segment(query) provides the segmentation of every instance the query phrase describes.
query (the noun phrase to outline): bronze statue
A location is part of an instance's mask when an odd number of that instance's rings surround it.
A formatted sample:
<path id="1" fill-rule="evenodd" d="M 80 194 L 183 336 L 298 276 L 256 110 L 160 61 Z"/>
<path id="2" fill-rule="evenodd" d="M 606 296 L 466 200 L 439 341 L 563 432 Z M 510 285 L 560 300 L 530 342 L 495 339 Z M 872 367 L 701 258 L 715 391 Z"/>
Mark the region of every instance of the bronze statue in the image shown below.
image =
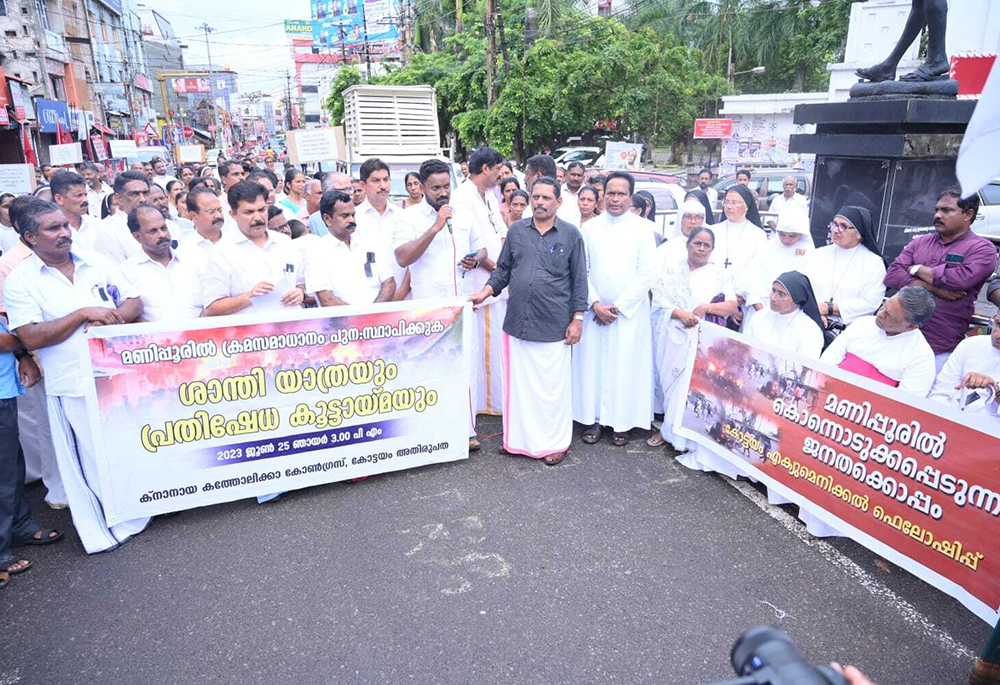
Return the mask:
<path id="1" fill-rule="evenodd" d="M 856 70 L 856 74 L 866 80 L 873 82 L 894 81 L 898 62 L 926 25 L 927 31 L 927 55 L 923 64 L 914 71 L 900 77 L 900 81 L 921 82 L 949 79 L 950 65 L 946 52 L 945 39 L 948 7 L 947 0 L 912 0 L 912 7 L 901 36 L 895 48 L 883 62 L 868 68 Z"/>

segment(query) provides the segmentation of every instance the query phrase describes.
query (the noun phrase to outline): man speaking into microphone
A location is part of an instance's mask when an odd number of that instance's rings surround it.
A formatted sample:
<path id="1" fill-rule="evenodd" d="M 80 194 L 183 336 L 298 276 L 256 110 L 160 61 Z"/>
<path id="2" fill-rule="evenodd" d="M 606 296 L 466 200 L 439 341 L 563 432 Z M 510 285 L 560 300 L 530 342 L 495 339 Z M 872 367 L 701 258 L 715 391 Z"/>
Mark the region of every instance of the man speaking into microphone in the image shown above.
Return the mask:
<path id="1" fill-rule="evenodd" d="M 472 215 L 462 211 L 455 211 L 449 205 L 452 179 L 448 165 L 440 160 L 430 159 L 421 164 L 419 174 L 425 190 L 423 202 L 405 209 L 396 226 L 393 242 L 397 262 L 400 267 L 410 269 L 413 300 L 433 298 L 467 296 L 475 290 L 474 279 L 465 277 L 467 272 L 478 267 L 480 261 L 486 257 L 485 243 Z M 480 447 L 476 434 L 470 404 L 470 449 L 474 450 Z"/>

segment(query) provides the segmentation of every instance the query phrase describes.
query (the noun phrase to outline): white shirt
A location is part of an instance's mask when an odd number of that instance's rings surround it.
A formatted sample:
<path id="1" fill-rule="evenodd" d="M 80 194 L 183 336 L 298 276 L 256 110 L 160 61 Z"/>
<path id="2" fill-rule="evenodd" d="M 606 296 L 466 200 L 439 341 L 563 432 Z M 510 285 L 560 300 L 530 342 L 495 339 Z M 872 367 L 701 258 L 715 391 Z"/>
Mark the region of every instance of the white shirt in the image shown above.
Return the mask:
<path id="1" fill-rule="evenodd" d="M 898 389 L 921 397 L 926 397 L 935 379 L 936 369 L 934 354 L 919 328 L 890 337 L 876 325 L 876 316 L 863 316 L 848 326 L 831 344 L 821 356 L 821 361 L 837 367 L 849 353 L 874 366 L 882 375 L 899 382 Z"/>
<path id="2" fill-rule="evenodd" d="M 179 249 L 193 251 L 201 253 L 206 262 L 206 267 L 211 261 L 211 253 L 214 248 L 216 243 L 202 236 L 196 230 L 183 237 L 179 242 Z M 221 235 L 225 236 L 225 232 Z"/>
<path id="3" fill-rule="evenodd" d="M 394 278 L 397 289 L 401 287 L 407 270 L 398 265 L 393 252 L 393 244 L 396 227 L 403 215 L 404 210 L 394 203 L 388 201 L 384 212 L 380 214 L 367 198 L 355 208 L 355 219 L 357 226 L 354 237 L 360 236 L 364 242 L 376 251 L 383 273 L 383 279 L 390 275 Z"/>
<path id="4" fill-rule="evenodd" d="M 997 402 L 986 403 L 989 394 L 981 390 L 955 390 L 965 375 L 971 372 L 984 374 L 996 381 L 1000 381 L 1000 350 L 994 347 L 990 335 L 981 335 L 964 339 L 951 354 L 938 376 L 930 395 L 931 399 L 954 408 L 974 415 L 999 419 Z"/>
<path id="5" fill-rule="evenodd" d="M 376 245 L 355 230 L 349 245 L 331 234 L 315 240 L 305 263 L 305 279 L 306 291 L 311 294 L 330 290 L 335 296 L 349 304 L 356 305 L 373 303 L 380 292 L 382 282 L 393 276 L 382 262 L 382 255 Z"/>
<path id="6" fill-rule="evenodd" d="M 87 185 L 88 214 L 95 219 L 100 220 L 101 216 L 101 211 L 103 200 L 109 195 L 113 193 L 112 188 L 102 181 L 100 190 L 96 191 L 89 185 Z"/>
<path id="7" fill-rule="evenodd" d="M 0 223 L 0 253 L 7 251 L 16 245 L 21 240 L 16 230 L 12 227 L 5 226 Z"/>
<path id="8" fill-rule="evenodd" d="M 808 202 L 803 194 L 793 193 L 792 198 L 787 198 L 782 194 L 777 195 L 771 202 L 768 212 L 779 213 L 785 206 L 796 206 L 808 212 Z"/>
<path id="9" fill-rule="evenodd" d="M 436 234 L 420 258 L 409 267 L 411 278 L 413 300 L 464 295 L 474 292 L 474 280 L 468 276 L 464 277 L 459 262 L 468 254 L 479 251 L 484 245 L 479 229 L 463 208 L 457 207 L 451 220 L 452 229 L 444 228 Z M 425 201 L 404 210 L 401 219 L 397 222 L 393 244 L 394 249 L 417 239 L 430 229 L 437 220 L 437 212 Z"/>
<path id="10" fill-rule="evenodd" d="M 202 294 L 205 307 L 222 298 L 241 295 L 248 292 L 259 282 L 268 281 L 274 285 L 274 290 L 266 295 L 252 299 L 252 309 L 262 311 L 279 310 L 283 308 L 280 299 L 298 284 L 304 283 L 304 273 L 301 255 L 288 236 L 271 231 L 266 231 L 267 241 L 261 249 L 242 233 L 224 235 L 211 251 L 209 264 L 204 277 Z"/>
<path id="11" fill-rule="evenodd" d="M 578 204 L 578 198 L 579 188 L 576 194 L 570 190 L 568 186 L 564 184 L 561 190 L 562 203 L 557 212 L 557 216 L 579 228 L 581 221 L 581 215 Z"/>
<path id="12" fill-rule="evenodd" d="M 165 190 L 166 190 L 167 184 L 172 181 L 177 180 L 175 177 L 168 175 L 154 175 L 153 182 Z"/>
<path id="13" fill-rule="evenodd" d="M 849 324 L 861 317 L 873 314 L 881 305 L 886 290 L 883 281 L 886 274 L 886 268 L 881 258 L 860 244 L 848 251 L 832 243 L 814 250 L 804 265 L 818 302 L 827 302 L 832 298 L 844 323 Z"/>
<path id="14" fill-rule="evenodd" d="M 799 308 L 788 314 L 779 314 L 767 306 L 751 318 L 744 332 L 748 337 L 780 349 L 797 354 L 810 359 L 819 359 L 824 345 L 824 336 L 820 327 Z"/>
<path id="15" fill-rule="evenodd" d="M 74 279 L 71 283 L 60 271 L 46 265 L 35 253 L 14 269 L 5 281 L 3 292 L 11 331 L 28 324 L 50 322 L 85 307 L 100 307 L 115 308 L 128 299 L 140 295 L 134 286 L 122 276 L 118 268 L 102 256 L 91 252 L 76 252 L 75 247 L 71 253 L 75 266 Z M 83 326 L 79 326 L 65 342 L 38 350 L 39 359 L 45 371 L 46 393 L 52 396 L 83 396 L 85 380 L 80 368 L 80 356 L 87 344 Z"/>
<path id="16" fill-rule="evenodd" d="M 201 287 L 207 260 L 203 253 L 196 251 L 173 250 L 171 261 L 166 267 L 154 260 L 144 251 L 132 257 L 121 266 L 122 275 L 131 283 L 140 294 L 144 306 L 143 321 L 164 321 L 177 322 L 198 318 L 203 310 Z"/>
<path id="17" fill-rule="evenodd" d="M 471 216 L 487 250 L 487 257 L 495 262 L 498 258 L 507 234 L 507 228 L 494 193 L 488 189 L 482 197 L 475 183 L 471 182 L 459 187 L 455 192 L 450 203 L 453 208 L 460 207 L 465 215 Z M 481 290 L 486 284 L 491 274 L 485 268 L 479 267 L 466 274 L 466 279 L 472 279 L 474 291 Z M 508 288 L 501 292 L 501 299 L 506 299 Z M 485 303 L 490 304 L 495 298 L 489 298 Z"/>

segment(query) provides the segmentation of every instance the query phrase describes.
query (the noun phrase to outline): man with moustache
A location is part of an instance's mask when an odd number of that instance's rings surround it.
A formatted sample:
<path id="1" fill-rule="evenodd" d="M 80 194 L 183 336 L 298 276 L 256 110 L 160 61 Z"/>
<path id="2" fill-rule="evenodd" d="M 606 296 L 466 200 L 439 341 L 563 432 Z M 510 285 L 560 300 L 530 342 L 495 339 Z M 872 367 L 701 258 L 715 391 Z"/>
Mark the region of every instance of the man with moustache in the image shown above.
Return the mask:
<path id="1" fill-rule="evenodd" d="M 397 221 L 394 240 L 396 261 L 401 268 L 409 268 L 413 300 L 432 298 L 467 296 L 473 292 L 474 280 L 466 277 L 467 272 L 475 268 L 486 256 L 486 249 L 478 227 L 471 215 L 460 209 L 455 212 L 449 204 L 451 189 L 451 173 L 447 164 L 439 160 L 431 159 L 422 163 L 419 171 L 425 194 L 422 202 L 404 210 L 401 220 Z M 477 450 L 481 445 L 476 437 L 474 417 L 470 399 L 470 450 Z M 476 381 L 470 378 L 470 386 Z"/>
<path id="2" fill-rule="evenodd" d="M 195 230 L 181 241 L 181 248 L 200 251 L 207 257 L 210 251 L 222 238 L 224 224 L 223 209 L 219 198 L 211 188 L 202 185 L 195 188 L 189 192 L 185 201 L 188 209 L 188 215 L 194 226 Z"/>
<path id="3" fill-rule="evenodd" d="M 120 264 L 140 251 L 127 226 L 127 216 L 136 206 L 149 202 L 150 184 L 145 175 L 138 171 L 129 171 L 118 175 L 114 182 L 114 190 L 118 204 L 118 211 L 101 222 L 100 231 L 94 243 L 93 249 L 108 258 L 115 264 Z"/>
<path id="4" fill-rule="evenodd" d="M 19 219 L 20 234 L 34 254 L 12 272 L 3 285 L 10 329 L 29 350 L 37 350 L 45 374 L 49 416 L 58 467 L 76 529 L 87 553 L 95 553 L 112 549 L 148 526 L 149 518 L 128 521 L 109 527 L 103 515 L 101 482 L 98 477 L 95 448 L 84 396 L 85 379 L 79 361 L 87 346 L 85 331 L 92 326 L 132 323 L 142 315 L 142 302 L 134 288 L 108 260 L 97 254 L 72 250 L 72 228 L 56 204 L 46 202 L 29 208 Z"/>
<path id="5" fill-rule="evenodd" d="M 306 291 L 315 294 L 321 306 L 356 305 L 390 301 L 395 290 L 394 277 L 382 260 L 384 253 L 381 243 L 371 240 L 370 236 L 359 231 L 355 218 L 356 210 L 351 196 L 341 191 L 331 190 L 324 194 L 319 208 L 329 231 L 328 235 L 314 240 L 305 268 Z"/>
<path id="6" fill-rule="evenodd" d="M 230 214 L 239 230 L 224 235 L 212 250 L 203 285 L 204 316 L 215 316 L 232 314 L 251 308 L 257 311 L 280 311 L 285 308 L 297 308 L 303 303 L 304 291 L 300 286 L 304 281 L 301 256 L 289 237 L 267 229 L 267 190 L 257 183 L 242 181 L 231 186 L 228 192 Z"/>
<path id="7" fill-rule="evenodd" d="M 143 252 L 130 258 L 121 267 L 122 274 L 141 295 L 143 306 L 143 321 L 161 321 L 180 322 L 200 317 L 202 310 L 201 284 L 206 260 L 203 252 L 197 250 L 181 251 L 173 249 L 173 239 L 164 217 L 159 209 L 150 205 L 141 205 L 128 214 L 128 226 Z"/>
<path id="8" fill-rule="evenodd" d="M 356 207 L 357 235 L 363 235 L 366 242 L 377 252 L 382 263 L 381 267 L 393 276 L 395 287 L 393 299 L 398 300 L 407 299 L 410 294 L 410 287 L 407 270 L 399 267 L 394 258 L 392 247 L 396 224 L 400 219 L 404 210 L 396 204 L 389 201 L 391 186 L 391 174 L 389 166 L 376 157 L 364 162 L 358 172 L 365 189 L 366 199 Z"/>
<path id="9" fill-rule="evenodd" d="M 353 196 L 353 185 L 350 177 L 346 174 L 339 172 L 330 172 L 325 175 L 321 181 L 321 190 L 323 194 L 331 190 L 337 190 Z M 314 235 L 321 237 L 326 235 L 328 230 L 320 212 L 318 210 L 309 216 L 308 225 Z"/>
<path id="10" fill-rule="evenodd" d="M 900 289 L 908 285 L 922 287 L 933 295 L 937 305 L 931 318 L 921 326 L 921 331 L 934 352 L 936 369 L 939 373 L 948 357 L 965 336 L 975 310 L 975 303 L 983 286 L 990 278 L 997 264 L 997 251 L 990 241 L 974 233 L 971 228 L 979 209 L 979 198 L 976 193 L 964 200 L 958 188 L 951 188 L 940 195 L 935 208 L 934 223 L 935 232 L 913 239 L 888 268 L 884 280 L 885 287 Z"/>
<path id="11" fill-rule="evenodd" d="M 712 171 L 706 168 L 699 171 L 698 181 L 698 185 L 701 190 L 706 193 L 713 209 L 718 206 L 718 191 L 710 186 L 713 176 Z"/>
<path id="12" fill-rule="evenodd" d="M 50 187 L 53 195 L 53 200 L 62 210 L 74 232 L 73 237 L 74 246 L 79 250 L 93 250 L 96 244 L 97 238 L 101 230 L 100 222 L 89 214 L 89 194 L 86 188 L 84 177 L 71 171 L 58 171 L 51 175 Z"/>
<path id="13" fill-rule="evenodd" d="M 101 173 L 97 165 L 88 161 L 80 167 L 80 173 L 85 181 L 87 189 L 88 214 L 95 219 L 100 220 L 101 216 L 101 205 L 105 197 L 113 192 L 112 188 L 103 182 Z"/>
<path id="14" fill-rule="evenodd" d="M 156 184 L 151 184 L 150 189 L 149 204 L 156 208 L 163 216 L 167 227 L 173 240 L 179 240 L 185 237 L 185 233 L 177 223 L 170 218 L 170 203 L 169 198 L 163 188 Z"/>

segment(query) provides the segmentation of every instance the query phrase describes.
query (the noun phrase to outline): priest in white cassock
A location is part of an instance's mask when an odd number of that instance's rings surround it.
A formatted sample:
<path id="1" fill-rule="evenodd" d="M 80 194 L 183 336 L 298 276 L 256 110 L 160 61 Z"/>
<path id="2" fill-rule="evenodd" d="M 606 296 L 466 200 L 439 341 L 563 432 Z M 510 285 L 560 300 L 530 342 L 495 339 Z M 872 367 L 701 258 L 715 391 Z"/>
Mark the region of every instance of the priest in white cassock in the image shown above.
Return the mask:
<path id="1" fill-rule="evenodd" d="M 936 368 L 933 352 L 919 329 L 933 315 L 936 305 L 933 295 L 918 286 L 906 286 L 886 302 L 876 316 L 869 316 L 858 319 L 833 341 L 820 357 L 823 362 L 897 388 L 902 391 L 922 398 L 927 396 L 935 380 Z"/>
<path id="2" fill-rule="evenodd" d="M 736 325 L 742 324 L 743 314 L 748 307 L 759 304 L 757 270 L 757 255 L 768 240 L 763 230 L 755 199 L 747 187 L 737 184 L 728 189 L 723 204 L 726 219 L 711 227 L 717 239 L 713 256 L 714 260 L 723 267 L 733 285 L 741 306 L 740 310 L 732 319 Z"/>
<path id="3" fill-rule="evenodd" d="M 969 414 L 970 421 L 986 418 L 1000 421 L 1000 359 L 1000 312 L 992 318 L 992 329 L 990 334 L 965 338 L 951 354 L 938 376 L 930 394 L 931 399 Z"/>
<path id="4" fill-rule="evenodd" d="M 800 206 L 788 206 L 781 210 L 777 218 L 776 231 L 766 242 L 758 254 L 757 264 L 758 288 L 757 298 L 761 304 L 754 308 L 758 311 L 767 310 L 773 282 L 780 274 L 790 271 L 806 272 L 807 259 L 814 250 L 807 211 Z M 748 312 L 748 317 L 744 324 L 744 332 L 755 314 Z"/>
<path id="5" fill-rule="evenodd" d="M 870 212 L 863 207 L 845 206 L 836 215 L 830 225 L 832 244 L 816 249 L 808 258 L 805 271 L 813 285 L 820 311 L 830 324 L 840 327 L 848 325 L 862 317 L 874 314 L 878 309 L 885 295 L 884 279 L 886 268 L 878 249 Z"/>
<path id="6" fill-rule="evenodd" d="M 584 241 L 578 229 L 556 216 L 561 194 L 557 181 L 550 177 L 542 177 L 534 183 L 532 193 L 533 217 L 513 223 L 495 269 L 483 289 L 468 298 L 478 305 L 509 287 L 511 293 L 506 311 L 502 336 L 504 393 L 502 453 L 541 459 L 550 466 L 560 463 L 569 449 L 572 437 L 572 371 L 570 347 L 580 340 L 584 313 L 587 308 L 587 271 Z"/>
<path id="7" fill-rule="evenodd" d="M 583 435 L 584 443 L 593 444 L 600 440 L 603 425 L 611 428 L 613 445 L 623 446 L 628 443 L 627 432 L 635 427 L 649 429 L 652 416 L 652 346 L 649 291 L 654 275 L 655 239 L 647 221 L 630 212 L 634 181 L 628 172 L 614 171 L 607 176 L 605 188 L 605 213 L 587 223 L 583 231 L 588 263 L 588 296 L 590 311 L 585 315 L 582 341 L 573 355 L 573 419 L 587 427 Z"/>
<path id="8" fill-rule="evenodd" d="M 471 278 L 475 292 L 483 289 L 496 265 L 508 230 L 494 192 L 504 158 L 492 148 L 486 147 L 474 151 L 469 160 L 469 181 L 456 188 L 451 204 L 475 222 L 487 253 L 465 277 Z M 473 388 L 473 407 L 476 414 L 501 415 L 503 405 L 503 378 L 501 364 L 501 336 L 507 305 L 508 291 L 502 291 L 499 296 L 488 299 L 476 309 L 477 334 L 472 365 L 475 377 Z"/>

